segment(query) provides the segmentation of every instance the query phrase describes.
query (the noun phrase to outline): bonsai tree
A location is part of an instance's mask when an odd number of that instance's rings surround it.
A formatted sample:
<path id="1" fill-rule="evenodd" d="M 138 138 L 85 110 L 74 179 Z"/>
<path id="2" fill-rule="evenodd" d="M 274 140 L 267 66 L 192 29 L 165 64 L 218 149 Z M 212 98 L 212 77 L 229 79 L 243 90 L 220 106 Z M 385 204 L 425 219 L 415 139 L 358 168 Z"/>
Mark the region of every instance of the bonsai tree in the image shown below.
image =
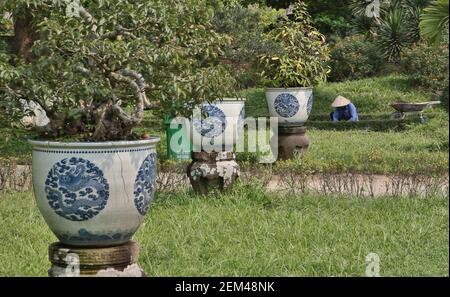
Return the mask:
<path id="1" fill-rule="evenodd" d="M 325 37 L 313 26 L 311 17 L 307 10 L 307 6 L 303 1 L 298 1 L 293 7 L 291 15 L 287 15 L 282 18 L 268 34 L 269 38 L 280 44 L 284 50 L 281 54 L 271 55 L 262 55 L 261 60 L 265 69 L 262 73 L 262 77 L 268 87 L 282 87 L 286 88 L 295 87 L 312 87 L 326 80 L 327 76 L 330 71 L 328 64 L 329 58 L 329 50 L 326 44 Z"/>
<path id="2" fill-rule="evenodd" d="M 109 0 L 95 1 L 71 0 L 55 1 L 14 0 L 0 2 L 0 17 L 5 13 L 12 13 L 13 36 L 8 39 L 8 54 L 0 54 L 0 93 L 1 103 L 9 115 L 23 116 L 23 104 L 32 102 L 44 110 L 49 120 L 48 125 L 36 128 L 41 137 L 54 138 L 70 137 L 90 141 L 125 140 L 138 138 L 132 131 L 143 119 L 145 109 L 153 109 L 155 114 L 167 113 L 188 115 L 193 106 L 203 101 L 211 101 L 228 92 L 235 85 L 232 77 L 218 62 L 222 47 L 228 42 L 227 38 L 215 32 L 211 24 L 212 10 L 210 4 L 191 0 L 182 1 L 172 0 Z"/>

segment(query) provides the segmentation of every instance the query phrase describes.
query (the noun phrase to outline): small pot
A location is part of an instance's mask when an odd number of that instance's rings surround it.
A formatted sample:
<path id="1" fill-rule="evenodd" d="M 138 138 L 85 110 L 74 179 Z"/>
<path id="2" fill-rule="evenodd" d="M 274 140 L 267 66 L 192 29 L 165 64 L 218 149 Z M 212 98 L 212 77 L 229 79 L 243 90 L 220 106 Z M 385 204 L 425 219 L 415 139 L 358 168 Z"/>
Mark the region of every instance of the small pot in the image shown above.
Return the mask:
<path id="1" fill-rule="evenodd" d="M 266 98 L 271 118 L 272 117 L 278 117 L 280 124 L 295 125 L 304 125 L 307 121 L 311 113 L 313 105 L 313 88 L 270 88 L 266 90 Z"/>
<path id="2" fill-rule="evenodd" d="M 201 151 L 207 147 L 215 147 L 219 144 L 222 144 L 220 151 L 232 151 L 244 127 L 245 113 L 245 99 L 233 98 L 225 98 L 221 100 L 211 103 L 205 103 L 198 107 L 194 111 L 194 117 L 192 123 L 192 137 L 193 149 L 198 152 Z"/>
<path id="3" fill-rule="evenodd" d="M 156 169 L 156 148 L 159 138 L 152 138 L 147 140 L 97 143 L 70 143 L 35 141 L 30 141 L 33 147 L 33 183 L 35 196 L 38 207 L 49 227 L 63 244 L 74 246 L 94 246 L 98 247 L 119 245 L 128 242 L 143 222 L 154 195 L 157 174 Z"/>

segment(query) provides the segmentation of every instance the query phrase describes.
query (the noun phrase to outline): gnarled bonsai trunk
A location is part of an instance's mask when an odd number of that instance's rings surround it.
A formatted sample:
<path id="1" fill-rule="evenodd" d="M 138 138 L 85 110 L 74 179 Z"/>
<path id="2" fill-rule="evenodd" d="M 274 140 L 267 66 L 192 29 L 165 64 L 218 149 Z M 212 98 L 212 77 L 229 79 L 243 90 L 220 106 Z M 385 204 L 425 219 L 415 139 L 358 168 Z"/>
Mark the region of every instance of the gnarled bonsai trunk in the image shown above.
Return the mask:
<path id="1" fill-rule="evenodd" d="M 27 13 L 23 15 L 14 15 L 14 35 L 11 41 L 11 46 L 15 54 L 28 61 L 32 59 L 32 54 L 31 49 L 33 44 L 38 38 L 38 34 L 33 24 L 33 17 Z"/>

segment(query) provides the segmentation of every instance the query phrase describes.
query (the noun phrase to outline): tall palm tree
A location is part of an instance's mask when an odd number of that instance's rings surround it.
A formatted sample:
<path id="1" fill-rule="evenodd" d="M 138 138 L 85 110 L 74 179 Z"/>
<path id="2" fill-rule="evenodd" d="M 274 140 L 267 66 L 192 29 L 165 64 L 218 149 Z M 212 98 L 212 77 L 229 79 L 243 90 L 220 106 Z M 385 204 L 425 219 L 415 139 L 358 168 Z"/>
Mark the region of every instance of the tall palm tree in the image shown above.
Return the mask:
<path id="1" fill-rule="evenodd" d="M 421 16 L 420 25 L 421 32 L 422 36 L 432 44 L 440 44 L 442 40 L 444 35 L 448 32 L 449 20 L 449 0 L 435 0 L 429 7 L 425 8 Z"/>

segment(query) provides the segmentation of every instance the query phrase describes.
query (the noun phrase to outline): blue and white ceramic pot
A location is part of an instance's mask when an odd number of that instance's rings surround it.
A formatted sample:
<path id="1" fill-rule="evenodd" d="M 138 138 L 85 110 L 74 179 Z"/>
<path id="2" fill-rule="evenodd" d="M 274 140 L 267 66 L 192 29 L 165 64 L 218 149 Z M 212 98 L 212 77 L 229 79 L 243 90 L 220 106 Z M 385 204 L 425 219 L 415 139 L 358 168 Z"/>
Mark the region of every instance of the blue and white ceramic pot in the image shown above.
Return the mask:
<path id="1" fill-rule="evenodd" d="M 313 105 L 313 88 L 289 88 L 285 89 L 281 88 L 271 88 L 266 90 L 266 97 L 271 117 L 278 117 L 280 124 L 293 125 L 304 125 L 307 121 L 311 113 Z"/>
<path id="2" fill-rule="evenodd" d="M 192 140 L 194 151 L 198 151 L 205 150 L 206 147 L 210 148 L 219 145 L 220 143 L 224 151 L 232 151 L 234 146 L 239 138 L 243 134 L 245 115 L 245 99 L 237 98 L 225 98 L 212 103 L 205 103 L 195 109 L 192 124 Z"/>
<path id="3" fill-rule="evenodd" d="M 33 186 L 38 207 L 49 227 L 62 243 L 75 246 L 111 246 L 118 245 L 128 242 L 143 222 L 152 201 L 155 191 L 157 173 L 156 168 L 156 148 L 159 138 L 152 138 L 147 140 L 135 141 L 91 143 L 69 143 L 30 141 L 33 147 Z"/>

